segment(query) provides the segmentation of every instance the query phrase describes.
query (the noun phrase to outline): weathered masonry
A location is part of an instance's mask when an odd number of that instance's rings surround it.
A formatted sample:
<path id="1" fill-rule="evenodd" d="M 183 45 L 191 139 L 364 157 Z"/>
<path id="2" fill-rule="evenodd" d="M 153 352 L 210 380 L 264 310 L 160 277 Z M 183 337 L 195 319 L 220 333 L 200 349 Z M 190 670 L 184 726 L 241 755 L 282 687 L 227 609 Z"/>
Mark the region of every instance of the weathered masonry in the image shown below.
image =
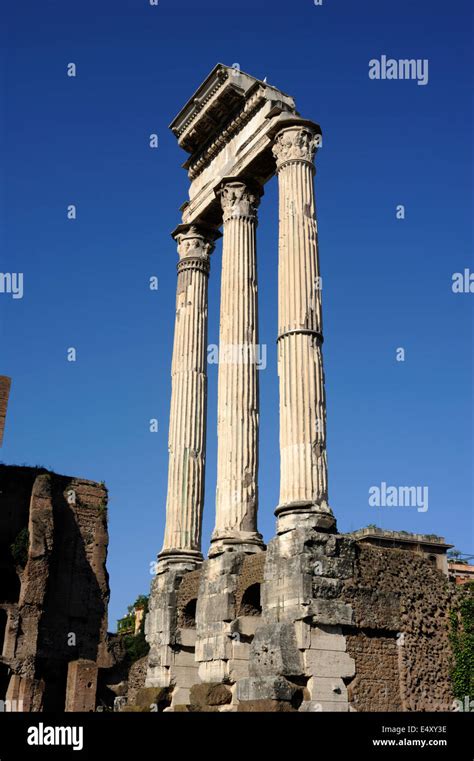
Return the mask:
<path id="1" fill-rule="evenodd" d="M 173 233 L 179 253 L 169 439 L 169 463 L 165 534 L 152 589 L 146 632 L 150 647 L 146 688 L 166 691 L 168 710 L 251 710 L 314 711 L 444 709 L 451 699 L 445 622 L 449 596 L 446 577 L 424 558 L 402 550 L 361 546 L 354 538 L 339 535 L 329 503 L 326 452 L 326 409 L 322 350 L 323 334 L 317 228 L 313 182 L 315 153 L 322 140 L 319 125 L 298 115 L 293 99 L 276 88 L 242 72 L 219 63 L 170 125 L 181 147 L 190 155 L 185 164 L 190 181 L 189 200 L 182 206 L 182 220 Z M 280 490 L 276 534 L 265 549 L 257 524 L 259 392 L 255 357 L 258 334 L 257 273 L 257 225 L 259 204 L 265 183 L 277 173 L 279 186 L 278 367 L 280 394 Z M 201 544 L 206 438 L 207 287 L 212 251 L 219 236 L 223 238 L 219 347 L 217 484 L 214 528 L 208 559 L 203 558 Z M 411 584 L 418 586 L 417 615 L 408 615 L 414 607 Z"/>
<path id="2" fill-rule="evenodd" d="M 105 566 L 108 542 L 107 521 L 107 491 L 103 485 L 91 481 L 63 476 L 38 468 L 0 465 L 0 707 L 6 704 L 11 711 L 95 711 L 98 671 L 111 665 L 107 648 L 107 608 L 109 597 L 108 575 Z"/>

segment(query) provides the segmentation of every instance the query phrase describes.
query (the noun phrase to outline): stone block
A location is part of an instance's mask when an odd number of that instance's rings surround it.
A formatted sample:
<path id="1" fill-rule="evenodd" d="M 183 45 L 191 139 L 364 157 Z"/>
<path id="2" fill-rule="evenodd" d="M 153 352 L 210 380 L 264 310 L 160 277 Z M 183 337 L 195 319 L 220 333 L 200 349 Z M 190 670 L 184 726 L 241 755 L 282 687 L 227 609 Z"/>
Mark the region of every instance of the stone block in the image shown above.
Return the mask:
<path id="1" fill-rule="evenodd" d="M 248 661 L 244 660 L 234 660 L 232 659 L 228 661 L 229 677 L 232 682 L 236 682 L 241 679 L 249 677 L 249 665 Z"/>
<path id="2" fill-rule="evenodd" d="M 286 532 L 291 532 L 297 529 L 311 530 L 314 529 L 322 531 L 334 530 L 336 523 L 334 517 L 331 513 L 290 513 L 278 517 L 277 526 L 277 531 L 278 535 L 285 535 Z"/>
<path id="3" fill-rule="evenodd" d="M 220 659 L 229 659 L 232 655 L 232 641 L 228 633 L 224 633 L 209 637 L 196 639 L 195 656 L 197 661 L 210 661 Z"/>
<path id="4" fill-rule="evenodd" d="M 173 667 L 175 666 L 186 667 L 197 667 L 194 651 L 186 650 L 178 650 L 180 651 L 173 650 L 172 658 L 171 662 Z"/>
<path id="5" fill-rule="evenodd" d="M 355 660 L 349 656 L 346 652 L 319 650 L 304 650 L 305 671 L 317 677 L 340 677 L 344 678 L 354 676 L 355 674 Z"/>
<path id="6" fill-rule="evenodd" d="M 68 666 L 65 709 L 66 712 L 89 712 L 95 710 L 98 669 L 97 665 L 94 661 L 83 659 L 70 662 Z"/>
<path id="7" fill-rule="evenodd" d="M 192 628 L 179 628 L 177 631 L 177 641 L 184 647 L 195 647 L 197 634 L 196 629 Z"/>
<path id="8" fill-rule="evenodd" d="M 200 610 L 198 602 L 197 616 L 196 616 L 198 632 L 202 628 L 206 628 L 208 622 L 220 622 L 233 620 L 235 616 L 235 601 L 234 594 L 230 592 L 220 592 L 222 593 L 213 594 L 206 598 L 204 607 Z"/>
<path id="9" fill-rule="evenodd" d="M 238 640 L 232 640 L 232 659 L 237 660 L 243 660 L 248 661 L 250 656 L 250 643 L 239 642 Z"/>
<path id="10" fill-rule="evenodd" d="M 151 710 L 151 706 L 168 702 L 168 694 L 169 692 L 167 688 L 145 687 L 138 690 L 135 701 L 135 706 L 142 709 Z"/>
<path id="11" fill-rule="evenodd" d="M 310 648 L 311 644 L 311 626 L 304 621 L 299 620 L 294 623 L 297 646 L 300 649 L 306 649 Z"/>
<path id="12" fill-rule="evenodd" d="M 315 677 L 309 679 L 307 686 L 311 701 L 316 702 L 347 702 L 348 698 L 347 689 L 341 677 Z"/>
<path id="13" fill-rule="evenodd" d="M 170 669 L 162 666 L 151 666 L 149 663 L 145 684 L 146 687 L 168 687 L 171 683 L 171 676 Z"/>
<path id="14" fill-rule="evenodd" d="M 174 683 L 175 687 L 190 689 L 195 683 L 199 682 L 198 668 L 189 666 L 173 666 L 170 670 L 172 682 Z"/>
<path id="15" fill-rule="evenodd" d="M 352 607 L 345 603 L 335 600 L 313 600 L 308 607 L 306 615 L 312 615 L 314 624 L 337 625 L 352 625 L 353 621 L 353 614 Z"/>
<path id="16" fill-rule="evenodd" d="M 275 678 L 267 677 L 259 678 L 251 677 L 247 679 L 243 679 L 237 682 L 236 697 L 239 702 L 245 701 L 262 700 L 276 700 L 291 701 L 299 689 L 290 683 L 284 677 L 280 676 Z"/>
<path id="17" fill-rule="evenodd" d="M 238 616 L 232 624 L 231 628 L 233 632 L 237 632 L 244 636 L 254 636 L 257 629 L 261 624 L 262 620 L 260 616 Z"/>
<path id="18" fill-rule="evenodd" d="M 290 623 L 264 624 L 257 630 L 250 649 L 250 675 L 255 676 L 270 676 L 279 674 L 284 675 L 297 675 L 303 673 L 303 666 L 300 652 L 297 646 L 294 624 Z"/>
<path id="19" fill-rule="evenodd" d="M 174 707 L 177 705 L 185 705 L 189 704 L 190 700 L 190 688 L 175 687 L 172 693 L 171 697 L 172 699 L 171 706 Z"/>
<path id="20" fill-rule="evenodd" d="M 198 625 L 196 631 L 197 637 L 196 641 L 214 636 L 219 636 L 226 633 L 231 633 L 232 625 L 230 621 L 210 621 L 204 620 L 204 624 Z"/>
<path id="21" fill-rule="evenodd" d="M 205 684 L 197 684 L 192 687 L 190 693 L 190 703 L 194 705 L 221 706 L 230 703 L 232 699 L 232 693 L 229 687 L 221 683 L 209 683 Z"/>
<path id="22" fill-rule="evenodd" d="M 351 577 L 353 573 L 353 563 L 350 557 L 341 558 L 337 557 L 328 557 L 321 555 L 312 561 L 312 573 L 314 577 L 323 576 L 323 577 L 343 579 Z"/>
<path id="23" fill-rule="evenodd" d="M 166 645 L 161 645 L 158 649 L 159 656 L 161 659 L 161 666 L 171 666 L 173 662 L 174 655 L 174 651 L 169 644 L 164 644 Z"/>
<path id="24" fill-rule="evenodd" d="M 337 651 L 346 652 L 346 638 L 341 632 L 341 628 L 337 626 L 320 625 L 310 628 L 310 642 L 309 646 L 311 649 L 320 650 Z"/>
<path id="25" fill-rule="evenodd" d="M 222 682 L 226 680 L 228 676 L 228 661 L 218 660 L 214 661 L 200 662 L 198 670 L 199 679 L 194 681 L 195 683 L 199 681 L 204 682 Z"/>

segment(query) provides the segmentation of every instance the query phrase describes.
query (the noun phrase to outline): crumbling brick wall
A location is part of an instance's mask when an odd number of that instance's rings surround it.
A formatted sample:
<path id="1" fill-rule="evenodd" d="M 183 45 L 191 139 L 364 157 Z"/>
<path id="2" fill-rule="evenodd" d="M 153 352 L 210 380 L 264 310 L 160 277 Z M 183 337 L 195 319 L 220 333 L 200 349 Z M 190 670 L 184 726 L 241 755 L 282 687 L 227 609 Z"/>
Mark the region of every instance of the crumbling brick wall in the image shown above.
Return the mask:
<path id="1" fill-rule="evenodd" d="M 399 654 L 396 637 L 380 632 L 374 633 L 369 630 L 362 630 L 347 636 L 347 651 L 355 660 L 355 665 L 356 674 L 349 685 L 348 690 L 349 701 L 352 707 L 358 711 L 402 711 L 402 705 L 400 691 L 399 666 Z"/>
<path id="2" fill-rule="evenodd" d="M 191 625 L 195 626 L 195 622 L 192 622 L 188 608 L 189 604 L 196 600 L 198 596 L 201 576 L 201 569 L 185 574 L 180 582 L 177 594 L 177 627 L 189 628 Z"/>
<path id="3" fill-rule="evenodd" d="M 238 578 L 237 586 L 235 594 L 236 606 L 237 613 L 241 612 L 242 599 L 247 589 L 256 584 L 262 585 L 264 578 L 265 552 L 244 557 Z"/>
<path id="4" fill-rule="evenodd" d="M 7 694 L 23 697 L 25 710 L 64 710 L 69 663 L 76 660 L 87 661 L 96 667 L 109 665 L 105 644 L 107 628 L 107 608 L 109 597 L 108 575 L 105 566 L 108 542 L 107 523 L 107 490 L 103 484 L 57 475 L 41 469 L 0 466 L 0 490 L 2 497 L 1 526 L 5 531 L 6 543 L 11 542 L 21 528 L 28 528 L 27 558 L 24 567 L 15 566 L 8 543 L 3 558 L 8 558 L 9 570 L 17 575 L 19 582 L 17 600 L 0 600 L 16 604 L 5 635 L 3 665 L 9 667 L 10 677 Z"/>
<path id="5" fill-rule="evenodd" d="M 360 711 L 408 710 L 412 711 L 449 710 L 452 702 L 452 691 L 450 678 L 451 652 L 449 641 L 449 610 L 453 591 L 446 576 L 430 564 L 426 558 L 404 550 L 375 548 L 364 545 L 357 545 L 353 577 L 345 583 L 344 597 L 353 607 L 355 627 L 346 630 L 349 654 L 356 660 L 356 674 L 348 688 L 353 708 Z"/>
<path id="6" fill-rule="evenodd" d="M 128 689 L 127 696 L 129 704 L 133 705 L 136 699 L 139 690 L 144 687 L 148 663 L 148 655 L 134 662 L 130 668 L 128 675 Z"/>

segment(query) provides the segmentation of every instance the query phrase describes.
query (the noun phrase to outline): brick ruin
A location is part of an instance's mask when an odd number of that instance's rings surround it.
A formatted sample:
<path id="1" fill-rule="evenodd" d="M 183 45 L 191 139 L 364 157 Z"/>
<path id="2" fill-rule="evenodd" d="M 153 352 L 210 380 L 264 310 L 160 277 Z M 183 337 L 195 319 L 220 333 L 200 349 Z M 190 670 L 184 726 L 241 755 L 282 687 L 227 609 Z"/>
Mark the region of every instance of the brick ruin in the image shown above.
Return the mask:
<path id="1" fill-rule="evenodd" d="M 12 710 L 28 711 L 73 710 L 88 711 L 95 710 L 98 669 L 110 667 L 110 655 L 107 649 L 107 608 L 109 597 L 108 575 L 105 566 L 108 542 L 107 521 L 107 491 L 103 485 L 90 481 L 58 475 L 39 468 L 0 465 L 0 700 Z"/>
<path id="2" fill-rule="evenodd" d="M 116 694 L 125 710 L 224 711 L 286 711 L 352 710 L 363 711 L 449 710 L 452 703 L 448 633 L 448 612 L 455 588 L 427 554 L 416 555 L 412 550 L 369 546 L 352 537 L 307 529 L 275 536 L 265 551 L 253 554 L 232 551 L 207 560 L 195 570 L 158 573 L 153 583 L 153 616 L 159 629 L 159 651 L 153 641 L 151 655 L 130 667 L 125 665 L 119 642 L 107 636 L 108 580 L 105 565 L 108 539 L 106 521 L 107 492 L 102 484 L 57 475 L 38 468 L 0 466 L 0 701 L 9 701 L 14 710 L 35 711 L 53 710 L 92 711 L 104 696 L 111 707 Z M 11 547 L 27 527 L 26 563 L 12 557 Z M 155 684 L 144 688 L 147 670 Z"/>
<path id="3" fill-rule="evenodd" d="M 448 614 L 456 589 L 428 557 L 409 550 L 367 546 L 351 537 L 307 528 L 284 533 L 271 540 L 266 551 L 252 555 L 236 551 L 208 559 L 196 571 L 168 571 L 156 576 L 152 588 L 153 607 L 147 627 L 155 632 L 148 661 L 147 687 L 140 698 L 144 711 L 160 699 L 166 711 L 452 711 L 451 663 Z"/>

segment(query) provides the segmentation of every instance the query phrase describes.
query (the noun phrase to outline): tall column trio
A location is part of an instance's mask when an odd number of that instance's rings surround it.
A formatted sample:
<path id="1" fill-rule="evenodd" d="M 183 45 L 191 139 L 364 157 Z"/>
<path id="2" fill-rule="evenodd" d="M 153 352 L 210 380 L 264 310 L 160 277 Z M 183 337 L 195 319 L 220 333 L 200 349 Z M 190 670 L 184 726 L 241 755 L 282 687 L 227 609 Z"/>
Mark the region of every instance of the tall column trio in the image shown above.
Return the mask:
<path id="1" fill-rule="evenodd" d="M 322 353 L 322 323 L 321 294 L 313 180 L 318 131 L 310 125 L 295 123 L 278 131 L 273 146 L 279 185 L 279 225 L 278 370 L 280 390 L 280 497 L 277 511 L 279 531 L 289 530 L 308 520 L 321 528 L 332 528 L 335 522 L 328 504 L 326 445 L 326 410 Z M 264 547 L 257 529 L 259 400 L 256 358 L 258 328 L 256 242 L 257 211 L 262 190 L 255 182 L 229 177 L 216 190 L 223 212 L 223 228 L 218 395 L 218 450 L 215 528 L 211 540 L 210 557 L 231 548 L 255 553 Z M 165 540 L 160 559 L 199 561 L 204 490 L 206 409 L 207 281 L 210 255 L 219 232 L 199 225 L 179 226 L 176 236 L 179 251 L 177 309 L 173 357 L 169 474 Z"/>

